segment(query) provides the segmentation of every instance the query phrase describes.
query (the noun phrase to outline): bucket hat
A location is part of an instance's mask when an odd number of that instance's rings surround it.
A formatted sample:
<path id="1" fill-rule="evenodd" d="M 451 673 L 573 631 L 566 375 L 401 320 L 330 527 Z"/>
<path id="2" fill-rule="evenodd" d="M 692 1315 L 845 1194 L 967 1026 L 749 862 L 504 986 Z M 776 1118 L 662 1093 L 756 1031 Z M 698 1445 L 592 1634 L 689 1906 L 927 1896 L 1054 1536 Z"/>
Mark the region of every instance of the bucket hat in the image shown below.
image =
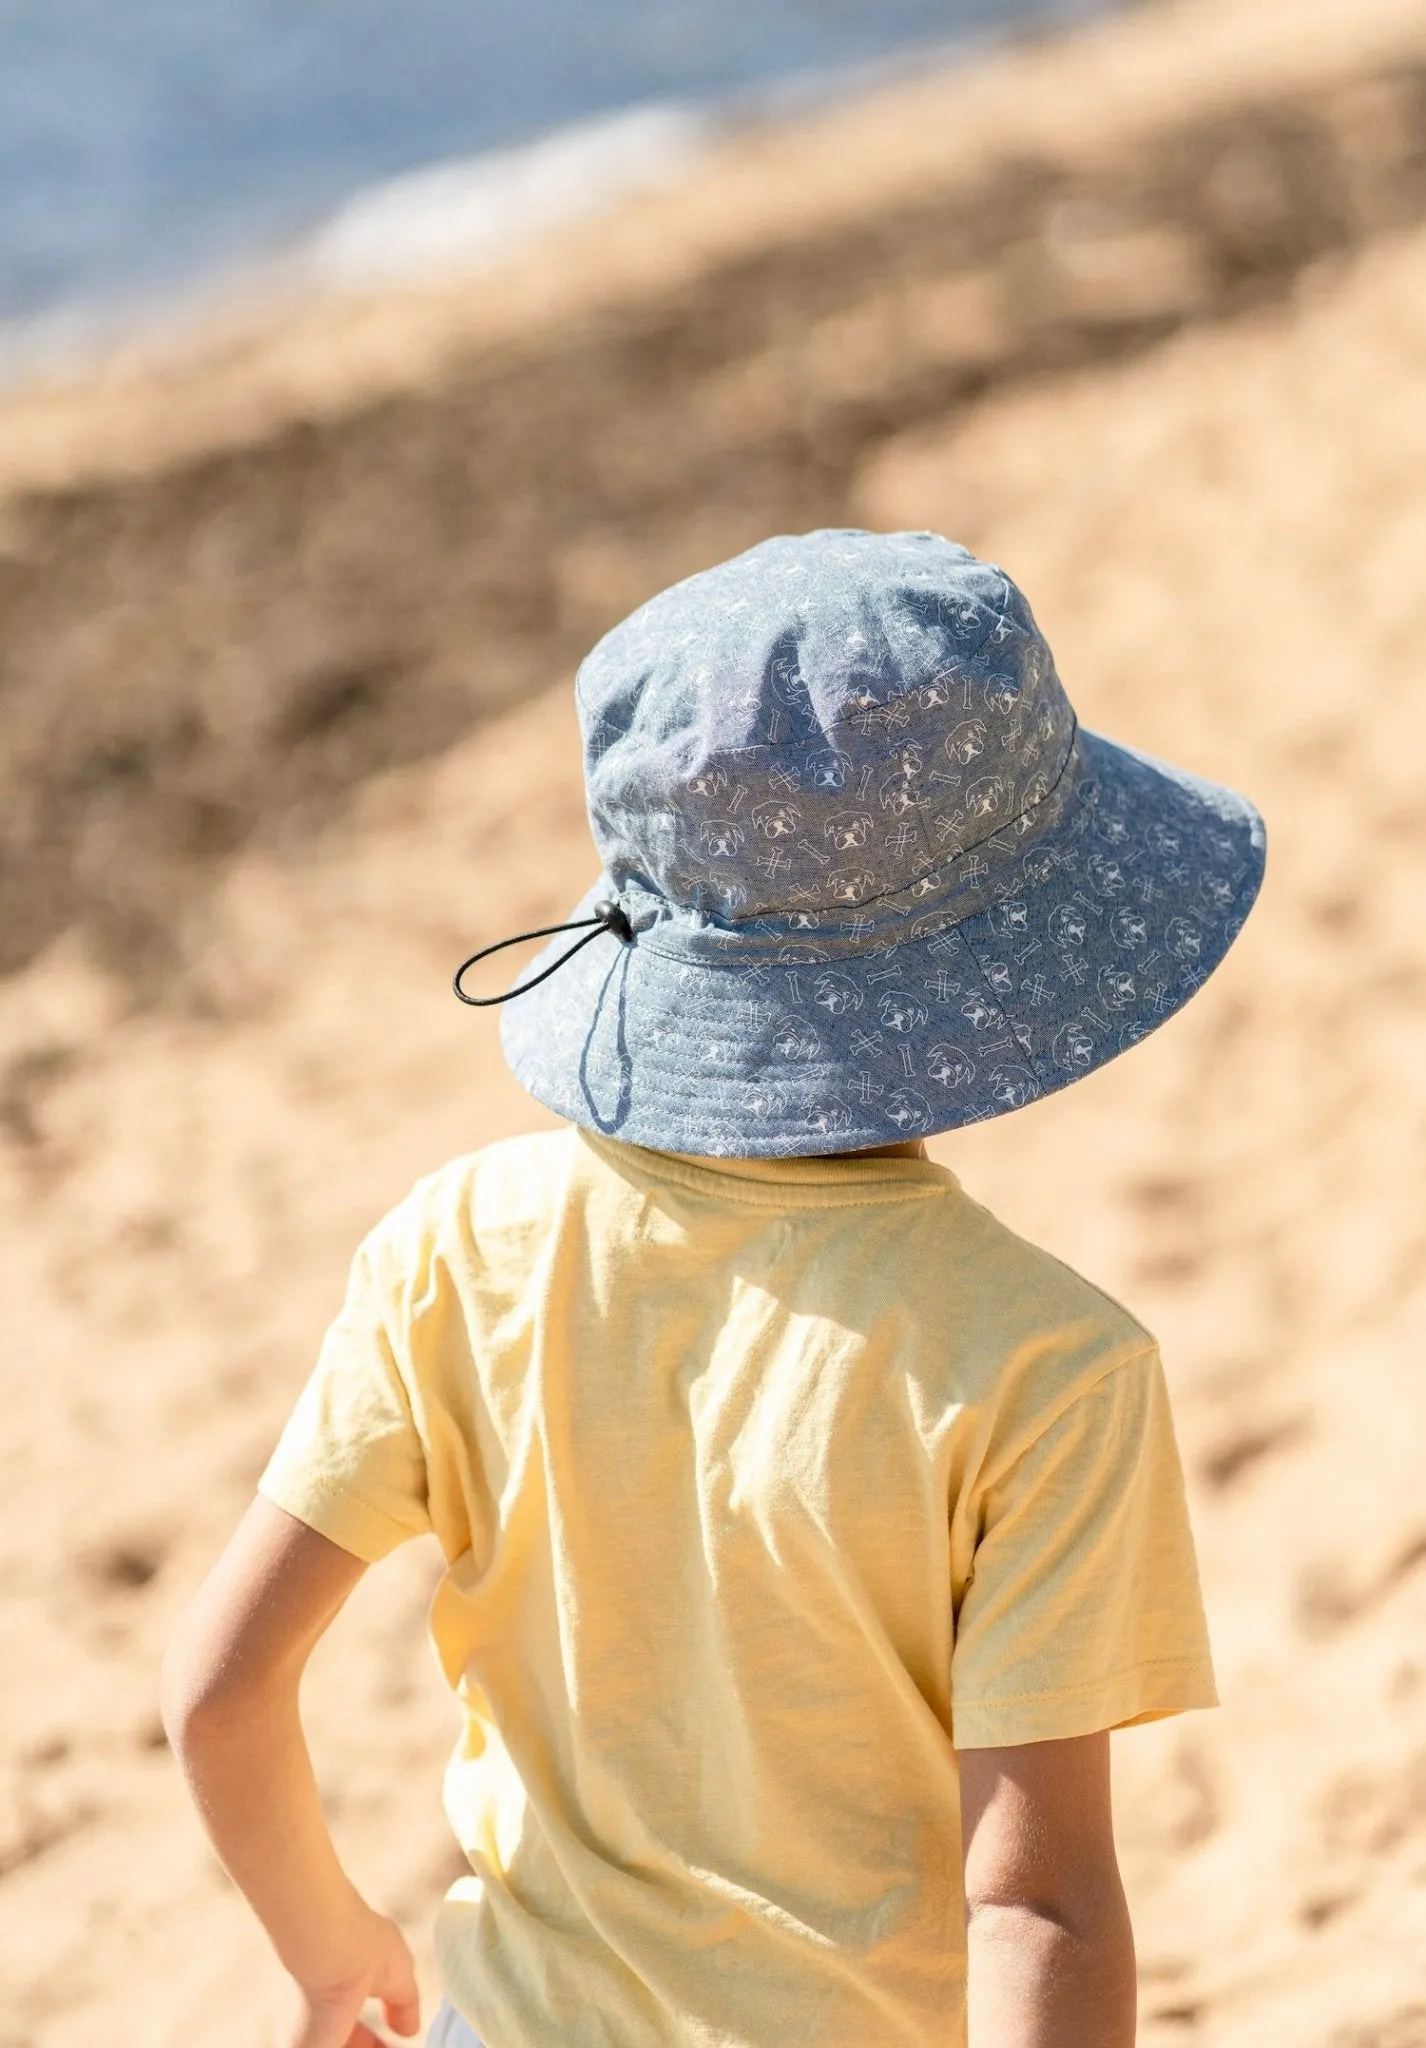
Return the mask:
<path id="1" fill-rule="evenodd" d="M 572 917 L 591 928 L 573 949 L 556 939 L 518 979 L 501 1025 L 505 1056 L 527 1091 L 566 1119 L 640 1145 L 704 1156 L 783 1156 L 867 1148 L 977 1122 L 1023 1106 L 1090 1073 L 1132 1046 L 1184 1004 L 1223 957 L 1258 892 L 1264 865 L 1263 821 L 1244 797 L 1080 728 L 1025 598 L 1002 570 L 935 534 L 827 530 L 774 538 L 660 593 L 598 642 L 576 677 L 589 815 L 603 872 Z"/>

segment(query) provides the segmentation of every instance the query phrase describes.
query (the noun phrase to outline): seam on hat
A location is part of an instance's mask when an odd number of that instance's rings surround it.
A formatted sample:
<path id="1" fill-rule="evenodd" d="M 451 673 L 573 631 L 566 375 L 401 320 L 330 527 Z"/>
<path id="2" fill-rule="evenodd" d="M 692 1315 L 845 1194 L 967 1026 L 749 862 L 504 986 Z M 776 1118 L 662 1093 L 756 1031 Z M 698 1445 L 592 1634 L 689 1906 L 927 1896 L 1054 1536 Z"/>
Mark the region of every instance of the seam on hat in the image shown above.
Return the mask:
<path id="1" fill-rule="evenodd" d="M 927 874 L 934 873 L 939 866 L 975 853 L 979 847 L 989 844 L 1048 803 L 1058 790 L 1074 757 L 1081 730 L 1077 716 L 1071 709 L 1072 727 L 1065 755 L 1052 783 L 1039 800 L 980 838 L 962 847 L 954 855 L 944 855 L 904 883 L 877 895 L 861 898 L 855 903 L 822 903 L 804 906 L 808 911 L 819 915 L 840 910 L 850 916 L 871 905 L 882 903 L 903 895 Z M 758 920 L 778 916 L 776 912 L 762 909 L 742 921 L 728 920 L 718 928 L 736 935 L 755 926 Z M 981 911 L 970 911 L 938 929 L 944 931 L 955 930 Z M 646 949 L 659 957 L 677 959 L 683 956 L 668 952 L 650 942 Z M 935 913 L 922 911 L 918 914 L 923 917 Z"/>
<path id="2" fill-rule="evenodd" d="M 954 929 L 970 958 L 983 985 L 990 992 L 989 999 L 996 1004 L 1001 1016 L 1029 1066 L 1042 1093 L 1051 1092 L 1053 1085 L 1043 1071 L 1033 1049 L 1021 1039 L 1009 1012 L 1004 1005 L 998 1003 L 979 952 L 962 926 L 973 920 L 967 917 Z M 980 911 L 972 915 L 985 915 Z"/>

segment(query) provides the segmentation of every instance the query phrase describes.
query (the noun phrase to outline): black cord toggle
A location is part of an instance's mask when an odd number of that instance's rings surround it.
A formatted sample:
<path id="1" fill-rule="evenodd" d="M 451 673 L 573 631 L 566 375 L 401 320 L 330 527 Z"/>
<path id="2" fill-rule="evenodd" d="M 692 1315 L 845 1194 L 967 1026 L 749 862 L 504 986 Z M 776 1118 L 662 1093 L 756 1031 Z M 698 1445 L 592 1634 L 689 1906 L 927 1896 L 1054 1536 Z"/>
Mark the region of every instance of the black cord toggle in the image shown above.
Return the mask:
<path id="1" fill-rule="evenodd" d="M 453 977 L 453 991 L 461 1002 L 474 1007 L 494 1006 L 526 993 L 554 974 L 582 948 L 604 932 L 612 932 L 624 944 L 632 944 L 634 932 L 629 918 L 617 901 L 606 898 L 597 903 L 591 917 L 515 935 L 477 951 L 462 963 Z M 486 998 L 473 997 L 463 990 L 462 981 L 468 970 L 485 958 L 521 942 L 587 927 L 595 927 L 532 980 L 521 984 L 501 994 Z"/>

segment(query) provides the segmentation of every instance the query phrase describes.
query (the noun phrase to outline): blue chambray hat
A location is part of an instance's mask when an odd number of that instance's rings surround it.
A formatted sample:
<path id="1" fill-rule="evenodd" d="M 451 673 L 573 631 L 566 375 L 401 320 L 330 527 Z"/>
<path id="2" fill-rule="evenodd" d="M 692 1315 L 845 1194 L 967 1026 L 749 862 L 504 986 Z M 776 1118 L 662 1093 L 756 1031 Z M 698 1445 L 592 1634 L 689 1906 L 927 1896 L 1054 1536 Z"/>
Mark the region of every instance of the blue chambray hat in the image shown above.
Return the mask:
<path id="1" fill-rule="evenodd" d="M 593 927 L 563 964 L 557 940 L 519 978 L 501 1031 L 508 1061 L 528 1092 L 567 1119 L 642 1146 L 706 1156 L 782 1156 L 867 1148 L 996 1117 L 1071 1083 L 1133 1045 L 1186 1002 L 1224 955 L 1258 892 L 1265 860 L 1262 819 L 1242 796 L 1081 729 L 1023 595 L 999 568 L 932 534 L 830 530 L 774 538 L 660 593 L 599 641 L 576 678 L 590 821 L 604 871 L 573 916 Z"/>

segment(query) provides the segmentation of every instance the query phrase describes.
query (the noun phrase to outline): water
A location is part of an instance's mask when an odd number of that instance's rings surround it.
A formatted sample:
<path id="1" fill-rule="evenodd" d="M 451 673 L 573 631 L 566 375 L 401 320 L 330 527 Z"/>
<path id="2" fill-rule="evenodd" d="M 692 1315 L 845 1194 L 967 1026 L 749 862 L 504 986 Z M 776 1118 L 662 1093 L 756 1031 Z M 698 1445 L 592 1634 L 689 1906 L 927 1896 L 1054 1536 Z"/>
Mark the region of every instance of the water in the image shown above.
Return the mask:
<path id="1" fill-rule="evenodd" d="M 311 237 L 321 267 L 334 276 L 390 270 L 400 249 L 435 262 L 678 163 L 706 132 L 706 108 L 812 74 L 839 74 L 926 45 L 942 52 L 962 40 L 1087 10 L 1083 0 L 398 0 L 0 0 L 0 321 L 11 331 L 64 321 L 82 308 L 141 302 Z M 576 124 L 575 131 L 542 152 L 481 165 L 409 176 L 424 167 L 500 151 Z M 354 196 L 394 178 L 403 182 L 352 202 Z"/>

